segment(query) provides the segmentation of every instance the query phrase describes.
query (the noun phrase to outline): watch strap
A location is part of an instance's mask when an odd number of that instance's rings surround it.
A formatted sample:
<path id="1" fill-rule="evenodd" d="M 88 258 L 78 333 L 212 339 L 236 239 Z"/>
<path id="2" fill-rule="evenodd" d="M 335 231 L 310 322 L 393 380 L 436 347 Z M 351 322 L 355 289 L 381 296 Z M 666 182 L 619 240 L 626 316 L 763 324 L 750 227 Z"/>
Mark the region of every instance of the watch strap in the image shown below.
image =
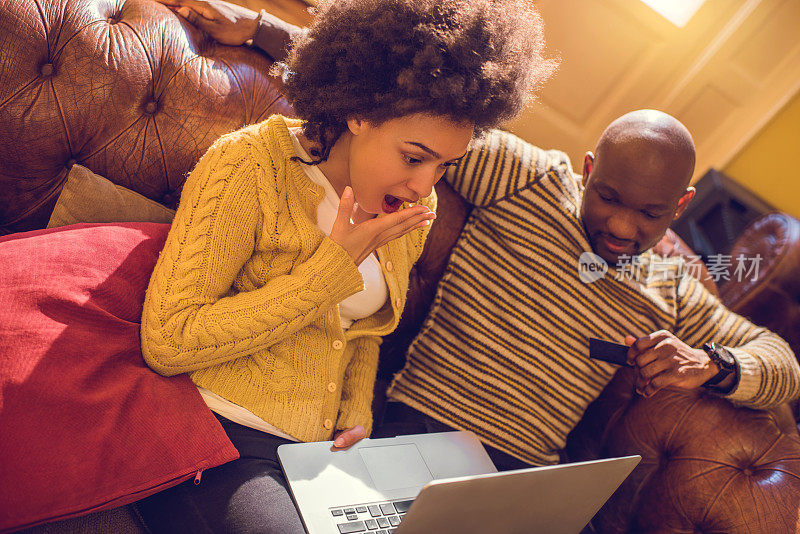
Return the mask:
<path id="1" fill-rule="evenodd" d="M 725 393 L 731 392 L 728 388 L 720 388 L 716 386 L 730 375 L 736 373 L 737 369 L 735 359 L 729 351 L 720 345 L 712 342 L 704 344 L 702 348 L 708 355 L 712 362 L 716 363 L 719 369 L 718 373 L 701 386 L 705 388 L 716 392 Z M 726 361 L 720 353 L 724 350 L 726 355 L 731 361 Z"/>

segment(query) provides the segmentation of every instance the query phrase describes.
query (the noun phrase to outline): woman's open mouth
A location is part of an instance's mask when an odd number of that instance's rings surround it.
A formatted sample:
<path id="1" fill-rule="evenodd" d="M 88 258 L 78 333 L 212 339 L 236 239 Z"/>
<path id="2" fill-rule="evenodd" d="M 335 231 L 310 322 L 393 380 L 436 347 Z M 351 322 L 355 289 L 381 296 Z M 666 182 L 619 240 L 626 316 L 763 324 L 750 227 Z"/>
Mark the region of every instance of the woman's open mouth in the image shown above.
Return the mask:
<path id="1" fill-rule="evenodd" d="M 388 194 L 384 196 L 382 208 L 385 213 L 393 213 L 400 209 L 403 203 L 403 200 Z"/>

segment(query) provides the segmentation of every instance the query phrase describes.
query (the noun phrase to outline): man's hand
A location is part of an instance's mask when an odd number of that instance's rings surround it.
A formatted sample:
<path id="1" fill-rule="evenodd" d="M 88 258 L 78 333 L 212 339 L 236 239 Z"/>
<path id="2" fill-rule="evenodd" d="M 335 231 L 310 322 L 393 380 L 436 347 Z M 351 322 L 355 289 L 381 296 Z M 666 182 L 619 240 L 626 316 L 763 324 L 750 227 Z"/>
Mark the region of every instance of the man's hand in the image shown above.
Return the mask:
<path id="1" fill-rule="evenodd" d="M 333 450 L 347 449 L 362 439 L 366 437 L 366 430 L 361 424 L 356 426 L 342 431 L 334 438 L 334 443 Z"/>
<path id="2" fill-rule="evenodd" d="M 336 219 L 331 230 L 330 238 L 344 248 L 353 259 L 358 267 L 370 254 L 385 244 L 413 230 L 430 224 L 432 219 L 436 217 L 435 213 L 426 207 L 419 205 L 400 210 L 388 215 L 381 215 L 356 224 L 351 220 L 357 212 L 357 207 L 352 189 L 348 185 L 342 195 Z"/>
<path id="3" fill-rule="evenodd" d="M 259 13 L 243 7 L 221 0 L 157 0 L 185 18 L 191 23 L 208 34 L 221 44 L 238 46 L 243 44 L 254 37 L 258 28 Z"/>
<path id="4" fill-rule="evenodd" d="M 625 338 L 625 343 L 629 346 L 628 355 L 628 362 L 636 366 L 636 392 L 648 398 L 661 389 L 667 387 L 676 387 L 686 389 L 697 389 L 719 372 L 718 367 L 703 350 L 691 348 L 669 331 L 661 330 L 637 339 L 630 335 Z"/>

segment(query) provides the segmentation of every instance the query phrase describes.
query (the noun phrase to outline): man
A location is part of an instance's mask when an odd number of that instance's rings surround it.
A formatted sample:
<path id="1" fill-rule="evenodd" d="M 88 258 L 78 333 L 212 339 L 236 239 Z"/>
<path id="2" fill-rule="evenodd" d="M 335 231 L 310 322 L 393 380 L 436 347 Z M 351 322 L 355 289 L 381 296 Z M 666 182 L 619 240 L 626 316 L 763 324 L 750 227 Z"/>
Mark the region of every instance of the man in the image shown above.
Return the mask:
<path id="1" fill-rule="evenodd" d="M 455 428 L 472 430 L 495 447 L 530 465 L 555 463 L 569 433 L 614 374 L 615 366 L 587 359 L 589 336 L 629 344 L 628 359 L 636 365 L 636 390 L 648 397 L 664 387 L 707 388 L 737 404 L 761 409 L 788 401 L 800 392 L 800 371 L 790 348 L 782 339 L 728 311 L 690 275 L 683 260 L 660 258 L 649 249 L 660 240 L 672 220 L 679 216 L 695 193 L 688 185 L 694 169 L 694 147 L 689 133 L 677 120 L 661 112 L 646 110 L 630 113 L 613 122 L 602 135 L 595 154 L 587 153 L 580 182 L 574 178 L 564 153 L 542 151 L 508 134 L 494 131 L 446 179 L 475 207 L 455 247 L 426 322 L 408 351 L 406 367 L 396 376 L 388 396 Z M 608 270 L 603 277 L 584 277 L 578 266 L 588 257 L 594 263 L 607 262 Z M 707 341 L 722 344 L 702 350 Z"/>
<path id="2" fill-rule="evenodd" d="M 471 430 L 481 437 L 499 469 L 557 463 L 567 436 L 616 371 L 616 366 L 587 358 L 590 336 L 629 344 L 628 360 L 636 366 L 636 391 L 647 397 L 666 387 L 693 389 L 703 387 L 740 405 L 763 409 L 794 399 L 800 392 L 800 367 L 784 340 L 730 312 L 691 275 L 682 259 L 663 259 L 650 250 L 691 201 L 695 190 L 688 186 L 695 163 L 694 145 L 687 129 L 671 116 L 651 109 L 627 113 L 609 126 L 584 161 L 582 179 L 574 176 L 567 156 L 559 151 L 543 151 L 505 132 L 492 131 L 444 178 L 474 207 L 453 251 L 425 324 L 410 347 L 405 367 L 397 374 L 389 390 L 388 416 L 373 436 L 454 428 Z M 206 8 L 202 23 L 218 39 L 252 12 L 209 26 L 226 3 L 216 0 L 161 0 L 193 18 Z M 272 30 L 286 33 L 298 30 L 271 25 Z"/>

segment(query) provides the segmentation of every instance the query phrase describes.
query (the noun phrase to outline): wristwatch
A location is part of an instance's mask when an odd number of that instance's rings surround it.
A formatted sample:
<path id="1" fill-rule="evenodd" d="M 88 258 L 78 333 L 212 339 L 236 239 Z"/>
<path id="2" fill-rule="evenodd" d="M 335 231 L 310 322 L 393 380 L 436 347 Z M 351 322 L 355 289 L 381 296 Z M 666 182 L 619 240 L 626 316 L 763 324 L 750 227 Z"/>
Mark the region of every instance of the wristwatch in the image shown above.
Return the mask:
<path id="1" fill-rule="evenodd" d="M 707 342 L 701 348 L 707 353 L 712 362 L 716 363 L 719 368 L 719 372 L 713 377 L 704 383 L 703 387 L 715 392 L 728 393 L 730 390 L 717 387 L 716 385 L 723 381 L 732 373 L 737 373 L 737 364 L 735 359 L 731 353 L 724 347 L 713 342 Z"/>

